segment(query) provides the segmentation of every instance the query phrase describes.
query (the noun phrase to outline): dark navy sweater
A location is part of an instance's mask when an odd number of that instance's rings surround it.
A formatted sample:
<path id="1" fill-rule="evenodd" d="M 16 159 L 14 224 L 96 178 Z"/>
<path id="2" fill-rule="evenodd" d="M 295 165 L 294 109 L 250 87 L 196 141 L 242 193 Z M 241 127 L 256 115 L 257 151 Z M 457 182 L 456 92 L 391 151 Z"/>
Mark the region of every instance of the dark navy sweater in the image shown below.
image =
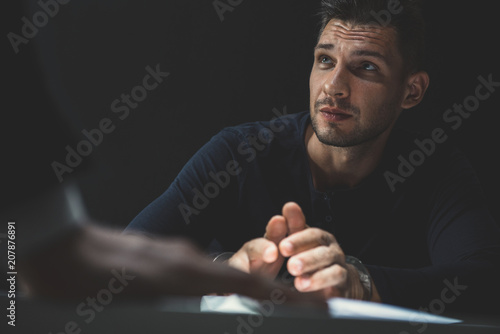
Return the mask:
<path id="1" fill-rule="evenodd" d="M 195 154 L 164 193 L 141 212 L 127 227 L 127 231 L 139 231 L 153 235 L 186 236 L 204 247 L 217 244 L 221 251 L 237 251 L 246 241 L 263 236 L 267 223 L 272 216 L 281 213 L 282 206 L 289 201 L 297 202 L 304 211 L 308 225 L 321 228 L 333 234 L 346 254 L 357 257 L 367 265 L 383 302 L 426 310 L 439 314 L 449 310 L 490 312 L 500 295 L 500 289 L 497 283 L 500 265 L 500 231 L 487 209 L 479 181 L 469 162 L 461 153 L 446 142 L 446 133 L 439 138 L 445 143 L 437 143 L 428 137 L 398 129 L 393 130 L 379 166 L 357 186 L 350 188 L 334 188 L 322 193 L 314 188 L 304 140 L 305 131 L 310 121 L 309 112 L 302 112 L 267 122 L 248 123 L 223 129 Z"/>

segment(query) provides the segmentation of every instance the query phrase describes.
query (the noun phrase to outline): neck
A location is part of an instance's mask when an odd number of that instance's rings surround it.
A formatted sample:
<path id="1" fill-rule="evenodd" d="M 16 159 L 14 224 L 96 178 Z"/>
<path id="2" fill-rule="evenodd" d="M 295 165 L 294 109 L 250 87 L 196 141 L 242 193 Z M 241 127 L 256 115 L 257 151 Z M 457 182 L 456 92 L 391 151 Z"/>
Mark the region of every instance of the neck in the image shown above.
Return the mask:
<path id="1" fill-rule="evenodd" d="M 373 140 L 353 147 L 335 147 L 323 144 L 318 139 L 310 124 L 306 131 L 305 139 L 306 149 L 308 154 L 314 186 L 317 190 L 322 191 L 337 187 L 352 187 L 358 184 L 371 173 L 379 165 L 390 130 Z"/>

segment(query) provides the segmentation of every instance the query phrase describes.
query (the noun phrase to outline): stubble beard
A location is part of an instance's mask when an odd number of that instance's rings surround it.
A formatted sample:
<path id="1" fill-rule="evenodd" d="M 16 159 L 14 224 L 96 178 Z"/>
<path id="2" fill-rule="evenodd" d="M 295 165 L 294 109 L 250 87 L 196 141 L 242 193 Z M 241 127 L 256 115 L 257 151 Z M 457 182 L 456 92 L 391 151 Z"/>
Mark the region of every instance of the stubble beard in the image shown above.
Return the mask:
<path id="1" fill-rule="evenodd" d="M 322 144 L 334 147 L 339 147 L 344 148 L 358 146 L 377 139 L 392 126 L 395 121 L 396 107 L 395 103 L 386 104 L 381 107 L 373 118 L 369 119 L 369 123 L 361 125 L 359 121 L 361 113 L 358 107 L 339 101 L 334 104 L 330 98 L 317 101 L 314 106 L 314 112 L 311 116 L 311 125 L 318 139 Z M 348 121 L 355 122 L 354 128 L 348 133 L 344 132 L 341 125 L 336 123 L 324 122 L 327 125 L 320 125 L 320 119 L 321 115 L 319 110 L 324 105 L 335 106 L 350 113 L 353 117 Z"/>

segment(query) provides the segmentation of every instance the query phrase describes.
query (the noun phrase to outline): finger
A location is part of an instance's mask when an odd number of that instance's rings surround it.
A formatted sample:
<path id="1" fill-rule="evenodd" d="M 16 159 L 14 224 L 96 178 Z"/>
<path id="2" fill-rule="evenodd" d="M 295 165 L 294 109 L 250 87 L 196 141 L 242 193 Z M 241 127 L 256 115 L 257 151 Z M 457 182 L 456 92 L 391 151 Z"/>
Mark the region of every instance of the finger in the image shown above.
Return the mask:
<path id="1" fill-rule="evenodd" d="M 275 300 L 280 303 L 292 303 L 320 309 L 327 309 L 324 297 L 317 292 L 303 293 L 291 290 L 287 287 L 265 277 L 251 274 L 249 275 L 233 270 L 229 267 L 224 268 L 220 266 L 217 268 L 212 268 L 200 277 L 209 278 L 209 283 L 205 278 L 204 282 L 213 286 L 209 291 L 237 293 L 261 300 Z"/>
<path id="2" fill-rule="evenodd" d="M 325 267 L 330 266 L 335 263 L 341 264 L 345 264 L 345 257 L 342 250 L 335 244 L 328 246 L 319 246 L 309 250 L 300 253 L 290 258 L 287 263 L 287 269 L 291 275 L 298 276 L 317 271 Z"/>
<path id="3" fill-rule="evenodd" d="M 250 266 L 248 258 L 245 252 L 239 252 L 235 253 L 230 259 L 228 259 L 227 263 L 229 266 L 244 272 L 249 273 L 250 273 Z"/>
<path id="4" fill-rule="evenodd" d="M 277 260 L 278 256 L 277 246 L 272 242 L 263 238 L 258 238 L 250 241 L 244 244 L 242 248 L 237 252 L 228 260 L 228 264 L 232 267 L 248 273 L 252 272 L 255 269 Z"/>
<path id="5" fill-rule="evenodd" d="M 263 300 L 275 300 L 280 303 L 292 303 L 322 309 L 327 309 L 323 296 L 317 292 L 303 293 L 292 291 L 287 287 L 261 275 L 244 273 L 229 266 L 218 263 L 213 263 L 206 260 L 206 258 L 200 256 L 198 257 L 190 257 L 183 261 L 179 261 L 177 265 L 173 267 L 167 263 L 168 270 L 162 270 L 161 273 L 169 273 L 162 276 L 158 275 L 152 276 L 156 289 L 144 289 L 147 291 L 166 294 L 203 295 L 210 293 L 223 294 L 236 293 Z M 203 284 L 200 284 L 200 276 L 203 280 Z M 162 266 L 165 267 L 165 262 L 162 262 Z"/>
<path id="6" fill-rule="evenodd" d="M 278 245 L 280 241 L 286 237 L 287 233 L 287 226 L 285 218 L 278 215 L 271 218 L 266 227 L 266 232 L 264 237 Z"/>
<path id="7" fill-rule="evenodd" d="M 244 246 L 250 265 L 258 265 L 262 263 L 272 263 L 277 260 L 279 255 L 277 245 L 273 242 L 264 238 L 258 238 L 246 243 Z"/>
<path id="8" fill-rule="evenodd" d="M 323 230 L 316 228 L 309 228 L 291 235 L 284 239 L 280 242 L 279 247 L 280 251 L 285 257 L 292 256 L 301 252 L 320 246 L 328 246 L 332 244 L 337 244 L 336 240 L 333 235 Z"/>
<path id="9" fill-rule="evenodd" d="M 300 276 L 295 278 L 294 284 L 297 290 L 303 292 L 311 291 L 315 291 L 327 288 L 335 288 L 341 290 L 345 290 L 347 286 L 347 270 L 342 266 L 336 264 L 334 265 L 315 272 L 313 274 Z"/>
<path id="10" fill-rule="evenodd" d="M 291 202 L 287 202 L 284 206 L 282 210 L 283 215 L 286 219 L 288 230 L 288 234 L 290 235 L 303 230 L 306 228 L 306 222 L 305 217 L 300 207 L 297 203 Z"/>
<path id="11" fill-rule="evenodd" d="M 307 307 L 306 310 L 310 310 L 312 307 L 318 310 L 328 310 L 323 294 L 318 292 L 318 291 L 302 293 L 290 288 L 276 282 L 264 283 L 264 289 L 258 285 L 245 284 L 249 292 L 254 295 L 254 298 L 266 300 L 271 300 L 277 303 L 284 303 L 290 305 L 292 304 L 296 307 Z M 257 295 L 260 292 L 264 292 L 262 291 L 267 290 L 265 294 Z"/>

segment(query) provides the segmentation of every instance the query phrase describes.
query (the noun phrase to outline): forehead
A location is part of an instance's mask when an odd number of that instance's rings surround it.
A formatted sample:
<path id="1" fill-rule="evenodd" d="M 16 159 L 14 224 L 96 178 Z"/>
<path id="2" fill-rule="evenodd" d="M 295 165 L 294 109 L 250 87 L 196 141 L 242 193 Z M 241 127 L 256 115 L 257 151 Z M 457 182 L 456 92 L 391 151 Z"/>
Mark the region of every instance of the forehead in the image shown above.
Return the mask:
<path id="1" fill-rule="evenodd" d="M 340 48 L 345 45 L 352 47 L 359 47 L 371 49 L 387 56 L 396 56 L 398 53 L 397 44 L 398 36 L 396 31 L 393 27 L 387 26 L 389 27 L 380 26 L 375 24 L 371 25 L 355 25 L 339 20 L 331 20 L 325 27 L 319 39 L 318 44 L 331 44 L 336 48 Z"/>

